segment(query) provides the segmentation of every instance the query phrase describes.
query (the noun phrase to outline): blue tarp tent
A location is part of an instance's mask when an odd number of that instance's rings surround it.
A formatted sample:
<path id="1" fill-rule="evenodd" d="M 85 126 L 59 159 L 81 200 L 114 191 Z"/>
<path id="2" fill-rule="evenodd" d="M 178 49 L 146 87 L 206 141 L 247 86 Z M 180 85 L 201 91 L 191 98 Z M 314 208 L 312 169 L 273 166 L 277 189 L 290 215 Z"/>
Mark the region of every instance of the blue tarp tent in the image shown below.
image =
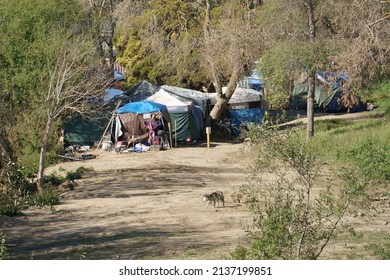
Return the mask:
<path id="1" fill-rule="evenodd" d="M 167 107 L 165 105 L 151 101 L 142 101 L 138 102 L 135 102 L 129 103 L 119 108 L 116 112 L 117 114 L 130 113 L 145 114 L 155 112 L 160 112 L 167 111 Z"/>
<path id="2" fill-rule="evenodd" d="M 149 132 L 146 126 L 144 117 L 149 114 L 156 113 L 160 113 L 162 117 L 163 124 L 166 131 L 169 131 L 169 135 L 171 135 L 170 126 L 171 120 L 166 106 L 162 104 L 156 102 L 150 101 L 146 101 L 132 102 L 127 104 L 121 107 L 116 111 L 117 115 L 112 129 L 115 141 L 125 141 L 129 142 L 130 139 L 137 138 L 143 141 L 149 139 Z M 147 118 L 149 118 L 152 116 L 148 115 Z"/>
<path id="3" fill-rule="evenodd" d="M 242 125 L 247 125 L 250 123 L 262 123 L 263 121 L 263 110 L 260 108 L 254 108 L 250 109 L 234 109 L 229 111 L 232 124 L 237 126 Z"/>

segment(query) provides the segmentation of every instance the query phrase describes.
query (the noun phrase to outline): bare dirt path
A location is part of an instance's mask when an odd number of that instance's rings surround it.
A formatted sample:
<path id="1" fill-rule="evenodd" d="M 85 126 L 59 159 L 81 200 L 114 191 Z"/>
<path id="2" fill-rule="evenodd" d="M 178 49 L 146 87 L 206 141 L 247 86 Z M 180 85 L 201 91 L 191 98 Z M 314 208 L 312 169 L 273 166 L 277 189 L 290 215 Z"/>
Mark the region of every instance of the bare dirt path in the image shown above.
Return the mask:
<path id="1" fill-rule="evenodd" d="M 82 162 L 67 162 L 48 168 L 47 173 L 60 174 L 82 166 L 89 169 L 82 179 L 77 180 L 76 190 L 62 194 L 61 204 L 52 208 L 26 210 L 24 215 L 16 218 L 0 217 L 1 230 L 6 234 L 11 258 L 18 259 L 148 259 L 223 259 L 245 235 L 243 225 L 250 220 L 250 216 L 244 205 L 233 203 L 229 195 L 242 185 L 246 167 L 245 158 L 240 150 L 244 144 L 220 143 L 213 143 L 210 149 L 202 145 L 176 148 L 166 151 L 150 151 L 143 153 L 117 154 L 97 150 L 98 158 Z M 202 200 L 202 194 L 216 190 L 224 191 L 226 201 L 225 207 L 221 208 L 206 207 Z"/>

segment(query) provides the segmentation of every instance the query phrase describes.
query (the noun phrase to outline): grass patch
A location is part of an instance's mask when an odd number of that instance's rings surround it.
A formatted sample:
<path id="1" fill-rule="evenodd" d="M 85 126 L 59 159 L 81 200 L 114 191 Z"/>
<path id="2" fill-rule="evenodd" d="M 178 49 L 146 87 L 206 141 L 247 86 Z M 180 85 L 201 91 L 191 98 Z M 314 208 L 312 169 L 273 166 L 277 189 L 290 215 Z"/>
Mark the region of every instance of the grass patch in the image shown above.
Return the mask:
<path id="1" fill-rule="evenodd" d="M 310 140 L 310 146 L 324 161 L 330 164 L 340 166 L 346 165 L 359 168 L 360 173 L 369 178 L 380 180 L 390 180 L 390 121 L 386 119 L 376 120 L 370 120 L 358 122 L 338 121 L 333 120 L 316 123 L 316 137 Z"/>
<path id="2" fill-rule="evenodd" d="M 40 193 L 37 193 L 26 197 L 27 203 L 28 205 L 33 206 L 37 206 L 41 207 L 46 206 L 51 206 L 59 204 L 60 199 L 58 193 L 52 188 L 43 189 L 45 190 Z"/>

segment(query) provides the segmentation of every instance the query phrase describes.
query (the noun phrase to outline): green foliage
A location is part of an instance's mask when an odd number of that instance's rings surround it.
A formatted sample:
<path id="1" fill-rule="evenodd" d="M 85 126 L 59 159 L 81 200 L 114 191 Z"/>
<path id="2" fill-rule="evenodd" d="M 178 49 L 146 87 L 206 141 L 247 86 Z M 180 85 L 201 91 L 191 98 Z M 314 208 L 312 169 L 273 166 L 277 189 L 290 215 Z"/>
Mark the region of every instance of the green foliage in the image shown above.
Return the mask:
<path id="1" fill-rule="evenodd" d="M 51 187 L 46 187 L 42 192 L 29 196 L 26 198 L 28 205 L 33 206 L 37 206 L 41 207 L 46 206 L 51 206 L 59 204 L 60 199 L 58 193 Z"/>
<path id="2" fill-rule="evenodd" d="M 386 232 L 382 232 L 381 236 L 381 240 L 378 242 L 369 244 L 365 246 L 365 249 L 369 251 L 376 257 L 382 260 L 390 260 L 390 237 L 388 233 Z"/>
<path id="3" fill-rule="evenodd" d="M 390 141 L 390 125 L 388 119 L 371 120 L 358 122 L 342 121 L 336 121 L 332 120 L 316 122 L 317 136 L 310 141 L 310 146 L 317 151 L 320 156 L 331 165 L 342 166 L 346 165 L 358 170 L 358 174 L 372 180 L 389 180 L 390 152 L 389 153 Z"/>
<path id="4" fill-rule="evenodd" d="M 267 82 L 267 88 L 268 94 L 267 98 L 274 108 L 285 108 L 288 104 L 291 93 L 293 89 L 294 81 L 298 79 L 302 73 L 308 73 L 311 71 L 317 71 L 318 69 L 325 68 L 329 61 L 329 55 L 334 52 L 334 48 L 330 43 L 320 40 L 313 42 L 307 42 L 283 41 L 281 40 L 263 55 L 257 66 L 259 71 Z"/>
<path id="5" fill-rule="evenodd" d="M 87 170 L 83 167 L 79 167 L 75 172 L 70 172 L 72 171 L 67 172 L 66 175 L 65 179 L 71 181 L 78 179 L 81 179 L 82 178 L 82 174 Z"/>
<path id="6" fill-rule="evenodd" d="M 49 83 L 49 73 L 48 69 L 58 57 L 58 49 L 82 33 L 86 41 L 91 35 L 85 31 L 88 18 L 78 0 L 65 1 L 43 0 L 31 1 L 25 0 L 17 1 L 5 0 L 0 2 L 0 57 L 0 99 L 2 103 L 2 113 L 6 119 L 1 119 L 7 130 L 7 136 L 12 144 L 16 155 L 23 165 L 28 166 L 32 174 L 39 170 L 37 165 L 47 114 L 44 96 L 47 92 Z M 53 162 L 54 158 L 52 155 L 58 153 L 58 141 L 60 122 L 53 124 L 55 133 L 50 135 L 49 146 L 49 163 Z M 73 34 L 67 37 L 63 34 Z"/>
<path id="7" fill-rule="evenodd" d="M 362 97 L 364 97 L 367 101 L 372 103 L 376 106 L 378 106 L 377 110 L 381 110 L 385 112 L 387 116 L 390 116 L 390 79 L 388 79 L 374 86 L 359 93 Z"/>
<path id="8" fill-rule="evenodd" d="M 0 260 L 6 260 L 8 258 L 8 254 L 6 245 L 6 241 L 4 236 L 1 232 L 0 235 Z"/>
<path id="9" fill-rule="evenodd" d="M 13 191 L 13 193 L 4 194 L 0 196 L 0 215 L 11 216 L 16 216 L 22 213 L 22 206 L 21 199 L 17 193 Z"/>
<path id="10" fill-rule="evenodd" d="M 256 176 L 251 177 L 248 183 L 241 188 L 246 195 L 245 200 L 254 217 L 252 226 L 248 230 L 248 246 L 241 245 L 232 253 L 231 258 L 246 259 L 316 259 L 320 256 L 330 240 L 349 226 L 343 222 L 344 216 L 355 208 L 365 206 L 367 201 L 366 192 L 369 185 L 368 181 L 357 177 L 353 172 L 332 170 L 335 184 L 324 187 L 321 181 L 322 164 L 317 154 L 308 143 L 305 138 L 298 133 L 288 130 L 281 133 L 271 122 L 261 126 L 252 126 L 248 134 L 251 140 L 251 150 L 255 151 L 257 162 L 251 169 Z M 263 180 L 261 172 L 270 172 L 276 177 L 269 181 Z"/>

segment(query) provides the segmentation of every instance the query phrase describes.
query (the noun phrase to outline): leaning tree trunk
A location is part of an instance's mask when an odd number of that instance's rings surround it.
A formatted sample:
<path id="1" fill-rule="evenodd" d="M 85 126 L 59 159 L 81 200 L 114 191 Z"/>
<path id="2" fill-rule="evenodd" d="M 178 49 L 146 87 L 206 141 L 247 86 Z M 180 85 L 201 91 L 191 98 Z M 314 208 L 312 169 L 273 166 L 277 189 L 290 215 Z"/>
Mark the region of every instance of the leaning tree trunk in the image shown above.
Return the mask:
<path id="1" fill-rule="evenodd" d="M 45 162 L 48 145 L 49 138 L 49 134 L 51 129 L 52 121 L 52 117 L 48 116 L 46 127 L 43 138 L 42 146 L 40 154 L 39 167 L 39 169 L 37 181 L 37 186 L 38 192 L 42 192 L 43 190 L 43 186 L 44 180 L 43 175 L 44 177 Z"/>

